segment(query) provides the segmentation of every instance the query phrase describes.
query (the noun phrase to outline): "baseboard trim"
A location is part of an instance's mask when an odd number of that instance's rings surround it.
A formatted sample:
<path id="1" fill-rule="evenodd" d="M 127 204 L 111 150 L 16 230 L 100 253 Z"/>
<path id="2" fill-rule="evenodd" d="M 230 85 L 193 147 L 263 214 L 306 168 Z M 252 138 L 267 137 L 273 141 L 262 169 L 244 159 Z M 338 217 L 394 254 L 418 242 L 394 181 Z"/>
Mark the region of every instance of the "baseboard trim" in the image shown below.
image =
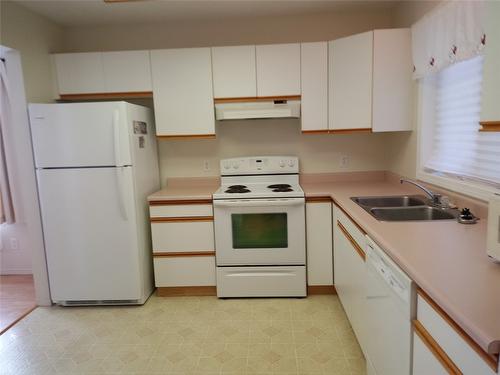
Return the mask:
<path id="1" fill-rule="evenodd" d="M 336 295 L 337 293 L 336 289 L 334 285 L 308 285 L 307 288 L 308 295 Z"/>
<path id="2" fill-rule="evenodd" d="M 156 292 L 157 296 L 161 297 L 176 296 L 217 296 L 216 290 L 216 286 L 184 286 L 182 287 L 157 287 Z"/>

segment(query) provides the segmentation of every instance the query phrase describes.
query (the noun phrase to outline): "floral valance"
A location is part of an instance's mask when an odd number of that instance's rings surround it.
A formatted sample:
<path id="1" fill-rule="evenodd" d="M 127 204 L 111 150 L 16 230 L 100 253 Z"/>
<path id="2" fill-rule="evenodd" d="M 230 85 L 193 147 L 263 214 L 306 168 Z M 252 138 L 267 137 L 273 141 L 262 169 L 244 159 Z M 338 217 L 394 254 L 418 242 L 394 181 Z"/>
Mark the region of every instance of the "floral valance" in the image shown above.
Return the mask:
<path id="1" fill-rule="evenodd" d="M 475 56 L 483 53 L 487 38 L 484 29 L 485 1 L 457 1 L 449 0 L 426 15 L 412 26 L 412 48 L 414 68 L 414 79 L 420 78 L 436 72 L 452 64 Z"/>

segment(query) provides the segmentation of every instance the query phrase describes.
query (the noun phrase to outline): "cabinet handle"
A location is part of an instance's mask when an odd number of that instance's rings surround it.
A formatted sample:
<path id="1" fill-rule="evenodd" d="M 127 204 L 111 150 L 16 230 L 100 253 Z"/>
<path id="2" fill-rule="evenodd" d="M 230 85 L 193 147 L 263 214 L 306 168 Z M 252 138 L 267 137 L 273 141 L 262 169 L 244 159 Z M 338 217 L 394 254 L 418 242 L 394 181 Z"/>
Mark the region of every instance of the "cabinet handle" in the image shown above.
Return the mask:
<path id="1" fill-rule="evenodd" d="M 364 251 L 358 244 L 343 225 L 337 219 L 337 225 L 342 232 L 352 245 L 358 254 L 363 260 L 364 262 L 366 259 L 366 255 Z"/>
<path id="2" fill-rule="evenodd" d="M 446 353 L 430 334 L 418 320 L 413 320 L 413 325 L 415 334 L 417 334 L 422 341 L 429 350 L 441 364 L 446 371 L 451 375 L 464 375 L 461 371 L 454 363 L 449 357 Z"/>

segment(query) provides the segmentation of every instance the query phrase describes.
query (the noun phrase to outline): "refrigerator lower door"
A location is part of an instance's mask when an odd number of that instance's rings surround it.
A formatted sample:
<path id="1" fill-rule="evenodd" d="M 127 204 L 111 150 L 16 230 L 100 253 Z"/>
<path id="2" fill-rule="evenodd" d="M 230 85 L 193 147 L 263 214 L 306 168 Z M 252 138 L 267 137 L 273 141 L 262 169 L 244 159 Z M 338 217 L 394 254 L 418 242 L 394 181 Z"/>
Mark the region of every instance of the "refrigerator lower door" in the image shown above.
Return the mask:
<path id="1" fill-rule="evenodd" d="M 130 129 L 127 114 L 127 104 L 123 102 L 104 102 L 100 103 L 70 103 L 48 104 L 29 104 L 29 112 L 36 168 L 61 168 L 103 166 L 120 166 L 132 164 L 130 152 L 129 135 Z"/>
<path id="2" fill-rule="evenodd" d="M 49 277 L 52 300 L 57 303 L 67 304 L 118 303 L 140 303 L 144 301 L 137 237 L 132 174 L 132 166 L 121 168 L 87 168 L 38 170 L 38 181 Z"/>

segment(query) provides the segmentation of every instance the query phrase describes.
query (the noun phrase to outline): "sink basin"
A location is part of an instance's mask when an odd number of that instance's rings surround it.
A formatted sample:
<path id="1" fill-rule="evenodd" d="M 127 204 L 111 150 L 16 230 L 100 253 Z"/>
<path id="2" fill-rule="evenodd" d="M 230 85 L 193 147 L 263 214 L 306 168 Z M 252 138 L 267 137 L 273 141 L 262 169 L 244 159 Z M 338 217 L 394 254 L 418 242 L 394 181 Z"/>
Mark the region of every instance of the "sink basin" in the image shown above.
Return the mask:
<path id="1" fill-rule="evenodd" d="M 359 205 L 369 207 L 401 207 L 422 206 L 426 206 L 426 198 L 422 196 L 410 196 L 407 195 L 403 196 L 384 196 L 362 197 L 356 197 L 350 198 Z"/>
<path id="2" fill-rule="evenodd" d="M 378 208 L 372 208 L 368 211 L 377 219 L 383 221 L 421 221 L 444 220 L 456 219 L 459 211 L 452 209 L 445 209 L 428 206 L 418 206 L 420 207 Z"/>

